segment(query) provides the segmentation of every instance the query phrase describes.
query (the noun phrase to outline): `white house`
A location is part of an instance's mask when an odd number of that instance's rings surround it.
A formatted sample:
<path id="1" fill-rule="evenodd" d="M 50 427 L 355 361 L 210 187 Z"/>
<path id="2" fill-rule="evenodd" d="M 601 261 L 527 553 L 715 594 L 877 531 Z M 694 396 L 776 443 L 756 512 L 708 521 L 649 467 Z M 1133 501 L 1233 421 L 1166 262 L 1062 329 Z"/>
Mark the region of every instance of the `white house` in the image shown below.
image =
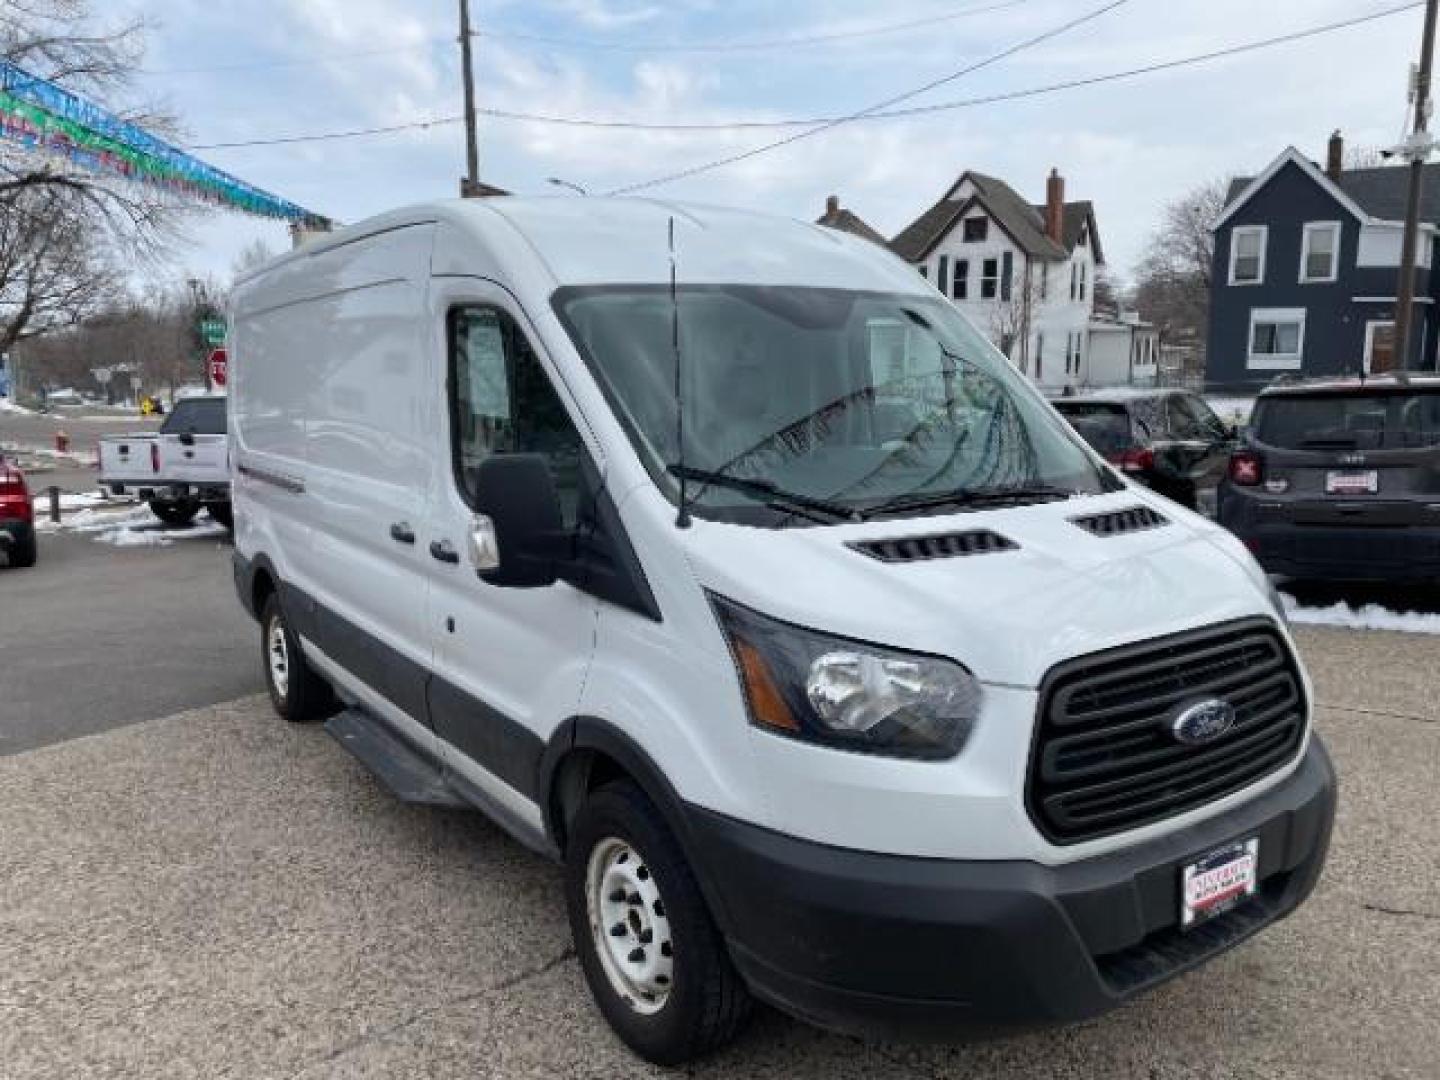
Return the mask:
<path id="1" fill-rule="evenodd" d="M 892 250 L 913 264 L 960 307 L 1025 372 L 1044 388 L 1055 390 L 1089 384 L 1087 360 L 1092 348 L 1096 275 L 1105 262 L 1091 201 L 1065 201 L 1065 182 L 1056 169 L 1051 171 L 1044 205 L 1031 205 L 1003 181 L 967 170 L 937 202 L 890 242 Z"/>

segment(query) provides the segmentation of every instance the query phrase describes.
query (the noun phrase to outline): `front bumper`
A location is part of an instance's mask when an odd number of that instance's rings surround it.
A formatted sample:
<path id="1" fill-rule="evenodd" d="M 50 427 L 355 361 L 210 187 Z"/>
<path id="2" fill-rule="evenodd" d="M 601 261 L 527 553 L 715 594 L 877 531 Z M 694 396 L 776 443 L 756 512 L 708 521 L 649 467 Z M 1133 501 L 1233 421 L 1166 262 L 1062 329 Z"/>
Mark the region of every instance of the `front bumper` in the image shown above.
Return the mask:
<path id="1" fill-rule="evenodd" d="M 1219 817 L 1112 854 L 1053 868 L 1032 862 L 956 861 L 871 854 L 802 841 L 692 807 L 691 822 L 734 962 L 759 997 L 795 1015 L 831 1029 L 874 1036 L 948 1038 L 962 1033 L 1082 1020 L 1106 1012 L 1144 990 L 1212 958 L 1293 911 L 1312 891 L 1325 860 L 1336 802 L 1335 774 L 1319 737 L 1314 737 L 1299 767 L 1285 782 Z M 1253 899 L 1187 933 L 1178 930 L 1181 866 L 1210 851 L 1251 836 L 1259 836 L 1259 890 Z"/>

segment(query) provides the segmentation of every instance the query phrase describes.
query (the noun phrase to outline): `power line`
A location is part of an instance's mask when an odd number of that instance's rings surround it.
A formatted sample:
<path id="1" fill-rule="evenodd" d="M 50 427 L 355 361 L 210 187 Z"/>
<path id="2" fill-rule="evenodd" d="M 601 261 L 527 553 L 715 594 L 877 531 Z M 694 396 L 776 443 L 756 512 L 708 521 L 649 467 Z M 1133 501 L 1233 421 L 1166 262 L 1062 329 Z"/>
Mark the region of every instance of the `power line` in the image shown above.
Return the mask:
<path id="1" fill-rule="evenodd" d="M 817 45 L 893 34 L 1009 9 L 1029 3 L 1033 0 L 1002 0 L 985 6 L 967 8 L 953 12 L 854 30 L 745 41 L 684 43 L 676 42 L 607 42 L 594 39 L 578 39 L 515 31 L 489 30 L 477 32 L 477 36 L 526 42 L 579 50 L 642 53 L 676 52 L 681 53 L 715 53 L 757 51 Z"/>
<path id="2" fill-rule="evenodd" d="M 875 122 L 945 112 L 1034 97 L 1203 64 L 1280 45 L 1292 43 L 1387 18 L 1422 6 L 1424 0 L 1413 1 L 1366 15 L 1166 61 L 1022 89 L 893 110 L 884 110 L 853 117 L 853 122 Z M 819 125 L 845 119 L 833 116 L 768 120 L 665 123 L 573 117 L 489 108 L 479 110 L 481 115 L 497 120 L 610 130 L 691 133 L 781 129 Z M 464 117 L 452 115 L 388 125 L 322 133 L 192 145 L 191 150 L 230 149 L 328 141 L 397 133 L 459 123 Z"/>
<path id="3" fill-rule="evenodd" d="M 955 71 L 856 112 L 745 151 L 686 168 L 648 180 L 623 186 L 606 193 L 611 196 L 631 194 L 751 159 L 825 132 L 866 115 L 881 111 L 976 72 L 1092 21 L 1126 4 L 1130 0 L 1111 0 L 1085 14 L 1035 35 Z"/>
<path id="4" fill-rule="evenodd" d="M 632 53 L 735 53 L 812 46 L 896 34 L 1018 7 L 1034 0 L 999 0 L 984 6 L 967 8 L 943 14 L 851 30 L 745 41 L 715 42 L 607 42 L 594 39 L 578 39 L 516 31 L 485 29 L 472 31 L 472 37 L 521 42 L 562 49 Z M 307 67 L 401 54 L 432 51 L 443 46 L 453 45 L 453 39 L 437 38 L 421 44 L 306 57 L 301 59 L 243 62 L 208 66 L 143 69 L 142 74 L 157 76 L 186 75 Z"/>

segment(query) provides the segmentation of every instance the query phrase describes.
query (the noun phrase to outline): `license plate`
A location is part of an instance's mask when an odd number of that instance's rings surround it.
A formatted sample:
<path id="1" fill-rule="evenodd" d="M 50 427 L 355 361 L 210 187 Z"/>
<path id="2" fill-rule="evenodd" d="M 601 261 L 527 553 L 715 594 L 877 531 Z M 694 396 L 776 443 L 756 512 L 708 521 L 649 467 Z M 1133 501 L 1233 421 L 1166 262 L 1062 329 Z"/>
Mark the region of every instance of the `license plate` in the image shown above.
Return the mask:
<path id="1" fill-rule="evenodd" d="M 1366 471 L 1330 471 L 1327 476 L 1326 491 L 1330 494 L 1352 495 L 1359 494 L 1374 494 L 1378 492 L 1379 482 L 1378 470 L 1368 470 Z"/>
<path id="2" fill-rule="evenodd" d="M 1187 929 L 1230 910 L 1253 895 L 1257 888 L 1258 852 L 1258 837 L 1216 851 L 1184 867 L 1182 873 L 1182 898 L 1181 929 Z"/>

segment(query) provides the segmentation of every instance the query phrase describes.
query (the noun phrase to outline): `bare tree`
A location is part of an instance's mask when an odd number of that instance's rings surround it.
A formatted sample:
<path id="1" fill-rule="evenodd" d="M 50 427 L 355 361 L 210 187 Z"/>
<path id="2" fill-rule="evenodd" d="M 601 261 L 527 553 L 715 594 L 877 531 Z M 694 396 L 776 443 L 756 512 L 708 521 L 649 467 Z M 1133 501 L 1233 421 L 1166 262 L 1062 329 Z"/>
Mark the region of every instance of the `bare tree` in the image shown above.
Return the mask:
<path id="1" fill-rule="evenodd" d="M 1212 283 L 1214 252 L 1214 227 L 1224 208 L 1229 185 L 1225 180 L 1214 180 L 1198 186 L 1167 206 L 1136 272 L 1135 304 L 1143 318 L 1157 325 L 1163 338 L 1202 341 L 1205 335 Z"/>
<path id="2" fill-rule="evenodd" d="M 119 274 L 102 237 L 89 228 L 84 220 L 56 211 L 54 194 L 37 188 L 15 199 L 0 215 L 0 354 L 29 338 L 83 321 L 115 299 Z"/>
<path id="3" fill-rule="evenodd" d="M 1045 272 L 1042 265 L 1032 269 L 1028 260 L 1013 278 L 1009 297 L 998 300 L 991 308 L 988 328 L 991 341 L 1004 353 L 1021 372 L 1030 373 L 1030 333 L 1033 316 L 1039 297 L 1035 274 Z"/>
<path id="4" fill-rule="evenodd" d="M 112 102 L 128 96 L 144 48 L 144 22 L 103 23 L 96 20 L 90 0 L 0 0 L 0 59 L 73 92 Z M 42 153 L 25 152 L 11 144 L 0 155 L 0 213 L 7 213 L 21 201 L 40 191 L 50 196 L 55 212 L 86 220 L 92 228 L 104 229 L 113 241 L 123 241 L 130 250 L 146 256 L 161 254 L 176 237 L 185 208 L 178 201 L 124 177 L 91 170 Z M 175 119 L 156 106 L 115 107 L 113 111 L 123 119 L 161 134 L 174 133 Z"/>
<path id="5" fill-rule="evenodd" d="M 232 282 L 251 271 L 259 268 L 277 257 L 276 252 L 262 239 L 256 238 L 244 247 L 233 260 L 231 267 Z"/>

